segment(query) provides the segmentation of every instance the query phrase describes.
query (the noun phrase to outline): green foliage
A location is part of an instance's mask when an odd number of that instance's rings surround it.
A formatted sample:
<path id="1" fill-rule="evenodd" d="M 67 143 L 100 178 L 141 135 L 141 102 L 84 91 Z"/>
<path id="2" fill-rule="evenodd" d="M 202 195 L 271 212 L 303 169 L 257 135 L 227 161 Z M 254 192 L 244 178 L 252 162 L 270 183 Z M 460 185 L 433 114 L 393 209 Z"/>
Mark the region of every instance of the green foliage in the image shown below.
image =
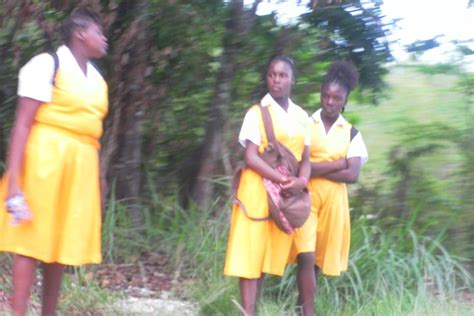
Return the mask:
<path id="1" fill-rule="evenodd" d="M 429 65 L 423 64 L 411 66 L 413 67 L 422 73 L 429 75 L 444 74 L 452 74 L 456 75 L 460 73 L 460 69 L 458 65 L 450 63 L 438 63 L 440 64 Z"/>
<path id="2" fill-rule="evenodd" d="M 472 126 L 472 98 L 469 94 L 469 86 L 462 83 L 469 75 L 461 72 L 457 66 L 446 65 L 441 68 L 454 70 L 447 73 L 439 73 L 439 66 L 409 65 L 402 67 L 392 67 L 387 80 L 391 89 L 386 92 L 388 97 L 379 107 L 371 108 L 359 104 L 347 106 L 350 114 L 354 110 L 361 119 L 356 128 L 361 130 L 369 150 L 369 163 L 363 167 L 359 184 L 352 188 L 351 197 L 351 206 L 358 211 L 356 216 L 364 215 L 378 218 L 382 227 L 393 225 L 401 220 L 408 220 L 414 211 L 419 213 L 413 226 L 416 231 L 434 237 L 443 232 L 447 235 L 445 243 L 452 253 L 474 259 L 474 249 L 470 241 L 473 237 L 473 226 L 472 199 L 474 171 L 472 166 L 474 137 Z"/>
<path id="3" fill-rule="evenodd" d="M 0 256 L 0 291 L 4 291 L 5 292 L 9 290 L 11 286 L 11 280 L 8 276 L 10 275 L 10 268 L 12 263 L 12 259 L 10 255 L 1 253 Z"/>

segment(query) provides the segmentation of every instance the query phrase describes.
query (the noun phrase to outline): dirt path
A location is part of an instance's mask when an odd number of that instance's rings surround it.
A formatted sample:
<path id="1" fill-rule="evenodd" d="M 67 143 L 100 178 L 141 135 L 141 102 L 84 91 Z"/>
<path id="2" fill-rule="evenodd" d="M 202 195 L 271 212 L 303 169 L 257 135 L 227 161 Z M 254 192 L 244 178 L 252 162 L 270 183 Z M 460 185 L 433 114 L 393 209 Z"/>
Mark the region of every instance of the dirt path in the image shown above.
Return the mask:
<path id="1" fill-rule="evenodd" d="M 197 305 L 173 295 L 174 288 L 182 282 L 180 276 L 168 271 L 168 257 L 162 254 L 154 253 L 146 253 L 138 259 L 131 259 L 127 264 L 104 264 L 88 268 L 82 277 L 87 282 L 91 282 L 107 292 L 124 297 L 107 306 L 103 306 L 98 310 L 78 310 L 74 307 L 64 314 L 85 315 L 160 315 L 166 316 L 177 315 L 197 315 Z M 10 315 L 8 294 L 0 288 L 0 315 Z M 33 303 L 30 309 L 33 316 L 39 312 L 39 306 Z M 7 271 L 0 271 L 0 282 L 6 282 Z M 34 291 L 39 292 L 40 279 L 36 285 Z M 38 272 L 37 278 L 42 278 Z M 86 285 L 84 291 L 88 290 Z"/>
<path id="2" fill-rule="evenodd" d="M 116 302 L 109 306 L 105 306 L 99 310 L 87 311 L 74 310 L 70 314 L 77 315 L 92 315 L 96 316 L 101 315 L 105 316 L 112 315 L 116 316 L 123 315 L 132 315 L 136 316 L 141 315 L 150 315 L 173 316 L 177 315 L 188 316 L 198 315 L 198 309 L 196 305 L 189 302 L 171 298 L 166 298 L 166 294 L 163 298 L 130 297 L 116 301 Z M 6 293 L 0 290 L 0 316 L 7 315 L 11 315 Z M 30 307 L 30 313 L 33 315 L 37 315 L 40 310 L 38 305 L 35 304 Z M 68 312 L 63 315 L 69 314 Z"/>
<path id="3" fill-rule="evenodd" d="M 157 315 L 170 316 L 181 315 L 186 316 L 197 315 L 197 309 L 196 305 L 189 302 L 166 298 L 144 298 L 130 297 L 126 299 L 118 301 L 111 307 L 111 311 L 126 315 Z"/>
<path id="4" fill-rule="evenodd" d="M 197 305 L 173 296 L 173 288 L 181 282 L 180 276 L 167 270 L 169 269 L 168 256 L 157 253 L 144 253 L 139 260 L 127 264 L 109 265 L 102 265 L 94 273 L 94 282 L 102 288 L 125 294 L 125 298 L 114 303 L 111 307 L 114 311 L 126 315 L 182 315 L 184 316 L 197 314 Z"/>

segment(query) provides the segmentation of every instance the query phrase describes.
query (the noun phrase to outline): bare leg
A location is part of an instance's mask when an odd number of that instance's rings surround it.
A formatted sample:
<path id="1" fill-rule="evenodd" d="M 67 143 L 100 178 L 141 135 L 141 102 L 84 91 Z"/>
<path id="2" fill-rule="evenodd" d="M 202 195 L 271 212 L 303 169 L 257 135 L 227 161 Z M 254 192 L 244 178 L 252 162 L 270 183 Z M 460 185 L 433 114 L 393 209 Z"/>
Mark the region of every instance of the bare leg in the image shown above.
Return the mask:
<path id="1" fill-rule="evenodd" d="M 310 316 L 314 315 L 314 296 L 315 288 L 314 263 L 314 252 L 309 252 L 307 253 L 302 253 L 298 254 L 297 259 L 298 265 L 297 276 L 298 288 L 299 292 L 298 301 L 298 305 L 302 307 L 302 315 L 306 316 Z"/>
<path id="2" fill-rule="evenodd" d="M 261 296 L 264 280 L 265 276 L 266 275 L 262 273 L 261 277 L 258 279 L 257 284 L 257 293 L 256 302 L 258 303 L 261 298 Z M 255 311 L 256 314 L 258 310 L 258 304 L 256 304 Z"/>
<path id="3" fill-rule="evenodd" d="M 43 263 L 43 284 L 42 307 L 42 316 L 52 316 L 56 315 L 56 310 L 61 286 L 62 276 L 65 266 L 61 264 L 55 263 L 51 263 L 49 264 Z"/>
<path id="4" fill-rule="evenodd" d="M 27 305 L 29 298 L 30 294 L 30 290 L 34 279 L 34 273 L 36 265 L 36 260 L 32 258 L 20 255 L 15 255 L 13 263 L 13 272 L 12 270 L 13 278 L 12 305 L 13 315 L 18 316 L 24 316 L 26 313 Z"/>
<path id="5" fill-rule="evenodd" d="M 240 284 L 241 302 L 244 313 L 241 314 L 244 316 L 254 316 L 256 309 L 256 302 L 261 290 L 261 286 L 263 281 L 263 274 L 260 278 L 256 279 L 252 279 L 240 278 Z"/>

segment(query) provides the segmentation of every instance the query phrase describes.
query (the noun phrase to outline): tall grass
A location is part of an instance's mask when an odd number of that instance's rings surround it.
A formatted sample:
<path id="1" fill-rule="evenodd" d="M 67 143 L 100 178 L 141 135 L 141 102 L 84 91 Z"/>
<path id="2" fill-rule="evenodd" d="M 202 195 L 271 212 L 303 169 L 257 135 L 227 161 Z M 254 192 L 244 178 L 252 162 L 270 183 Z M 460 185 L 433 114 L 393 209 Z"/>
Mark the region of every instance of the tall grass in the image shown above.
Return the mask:
<path id="1" fill-rule="evenodd" d="M 444 301 L 451 299 L 462 290 L 472 289 L 472 277 L 462 265 L 462 259 L 451 256 L 442 245 L 439 239 L 418 235 L 415 231 L 401 226 L 383 229 L 364 220 L 357 220 L 353 229 L 353 241 L 349 271 L 338 278 L 320 278 L 320 286 L 318 300 L 318 304 L 320 311 L 329 309 L 334 313 L 348 309 L 358 313 L 376 306 L 378 302 L 390 302 L 391 308 L 403 314 L 410 312 L 418 301 L 425 301 L 434 298 Z"/>
<path id="2" fill-rule="evenodd" d="M 87 266 L 72 267 L 64 276 L 61 297 L 59 304 L 59 310 L 66 315 L 70 314 L 75 315 L 93 315 L 100 311 L 105 311 L 109 310 L 108 305 L 112 304 L 120 296 L 117 294 L 111 293 L 101 288 L 95 283 L 92 268 Z"/>
<path id="3" fill-rule="evenodd" d="M 382 228 L 362 218 L 353 221 L 352 244 L 349 269 L 339 277 L 320 277 L 315 309 L 324 315 L 407 315 L 416 311 L 416 315 L 429 314 L 428 310 L 434 310 L 429 302 L 448 305 L 463 291 L 472 291 L 473 283 L 472 277 L 462 264 L 465 263 L 463 259 L 452 256 L 442 245 L 441 236 L 434 238 L 418 235 L 416 231 L 404 225 Z M 266 295 L 283 302 L 282 310 L 291 310 L 296 297 L 295 267 L 291 266 L 280 281 L 273 280 L 273 287 L 267 288 Z M 458 315 L 469 315 L 474 307 L 461 304 L 456 305 Z"/>
<path id="4" fill-rule="evenodd" d="M 459 293 L 472 292 L 473 278 L 464 267 L 464 260 L 454 256 L 443 246 L 444 238 L 443 233 L 428 237 L 429 226 L 419 230 L 414 224 L 419 213 L 414 211 L 407 221 L 386 227 L 379 226 L 377 222 L 363 217 L 353 219 L 351 252 L 349 270 L 340 277 L 328 277 L 320 276 L 318 292 L 316 298 L 316 308 L 320 315 L 429 315 L 434 313 L 446 315 L 471 315 L 474 307 L 459 300 Z M 155 197 L 154 203 L 147 202 L 147 207 L 143 209 L 145 221 L 144 227 L 132 229 L 130 215 L 126 207 L 118 201 L 111 199 L 104 221 L 103 232 L 104 261 L 109 262 L 125 262 L 138 257 L 145 251 L 162 252 L 169 256 L 168 273 L 174 276 L 175 295 L 197 302 L 201 315 L 238 315 L 239 295 L 237 279 L 223 276 L 223 269 L 230 215 L 230 205 L 219 200 L 208 210 L 202 211 L 195 207 L 184 210 L 173 198 L 163 199 Z M 94 284 L 90 266 L 72 269 L 65 278 L 61 310 L 66 313 L 72 311 L 93 311 L 102 310 L 119 296 L 108 293 Z M 294 311 L 297 293 L 294 266 L 289 266 L 282 278 L 268 276 L 265 282 L 263 295 L 259 304 L 259 315 L 288 315 Z"/>
<path id="5" fill-rule="evenodd" d="M 423 315 L 435 311 L 434 302 L 442 309 L 456 311 L 456 315 L 468 315 L 473 309 L 461 303 L 451 304 L 459 292 L 472 290 L 473 284 L 472 276 L 464 267 L 464 259 L 452 255 L 443 245 L 443 233 L 428 236 L 429 226 L 419 230 L 414 224 L 419 212 L 414 212 L 406 222 L 384 227 L 363 217 L 353 220 L 351 253 L 349 270 L 339 278 L 320 276 L 316 305 L 317 310 L 323 315 Z M 128 255 L 142 251 L 158 251 L 166 253 L 170 257 L 169 272 L 175 276 L 176 294 L 198 302 L 201 315 L 227 315 L 238 314 L 239 291 L 237 279 L 224 277 L 223 269 L 229 222 L 230 206 L 219 199 L 211 209 L 202 211 L 193 206 L 184 211 L 174 199 L 165 200 L 156 198 L 144 212 L 148 214 L 140 237 L 128 228 L 130 220 L 125 207 L 116 202 L 112 202 L 104 227 L 104 247 L 107 260 L 123 260 Z M 296 299 L 295 266 L 290 266 L 283 277 L 267 277 L 259 310 L 261 315 L 280 315 L 294 311 Z"/>

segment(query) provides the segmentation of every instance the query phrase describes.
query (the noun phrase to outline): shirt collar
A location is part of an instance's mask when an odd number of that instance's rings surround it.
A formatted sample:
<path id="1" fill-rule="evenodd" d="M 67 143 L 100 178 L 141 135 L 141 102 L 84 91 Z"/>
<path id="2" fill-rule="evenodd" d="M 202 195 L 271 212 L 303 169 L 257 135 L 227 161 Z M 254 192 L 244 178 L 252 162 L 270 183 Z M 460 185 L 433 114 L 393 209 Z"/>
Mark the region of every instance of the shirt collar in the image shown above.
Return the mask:
<path id="1" fill-rule="evenodd" d="M 349 123 L 345 120 L 345 119 L 340 113 L 337 119 L 334 124 L 337 126 L 343 127 L 345 125 Z M 311 117 L 315 122 L 320 123 L 321 121 L 321 113 L 322 109 L 318 109 L 317 111 L 313 113 Z"/>
<path id="2" fill-rule="evenodd" d="M 77 63 L 72 53 L 69 48 L 65 45 L 61 45 L 57 50 L 57 54 L 61 56 L 62 57 L 67 59 L 67 62 L 73 62 Z"/>
<path id="3" fill-rule="evenodd" d="M 284 111 L 282 107 L 277 103 L 269 93 L 267 93 L 261 100 L 261 102 L 260 102 L 262 106 L 267 106 L 271 105 L 273 108 L 277 108 L 283 111 Z M 289 104 L 287 113 L 289 113 L 294 110 L 297 106 L 297 105 L 292 102 L 290 98 L 289 100 Z"/>
<path id="4" fill-rule="evenodd" d="M 65 58 L 66 63 L 70 65 L 74 65 L 74 67 L 84 75 L 85 75 L 80 68 L 78 63 L 71 51 L 66 45 L 62 45 L 58 47 L 57 52 L 58 57 L 64 60 Z M 93 71 L 94 72 L 95 71 L 95 67 L 88 61 L 87 62 L 87 77 L 90 77 Z M 60 60 L 60 67 L 62 66 Z"/>

